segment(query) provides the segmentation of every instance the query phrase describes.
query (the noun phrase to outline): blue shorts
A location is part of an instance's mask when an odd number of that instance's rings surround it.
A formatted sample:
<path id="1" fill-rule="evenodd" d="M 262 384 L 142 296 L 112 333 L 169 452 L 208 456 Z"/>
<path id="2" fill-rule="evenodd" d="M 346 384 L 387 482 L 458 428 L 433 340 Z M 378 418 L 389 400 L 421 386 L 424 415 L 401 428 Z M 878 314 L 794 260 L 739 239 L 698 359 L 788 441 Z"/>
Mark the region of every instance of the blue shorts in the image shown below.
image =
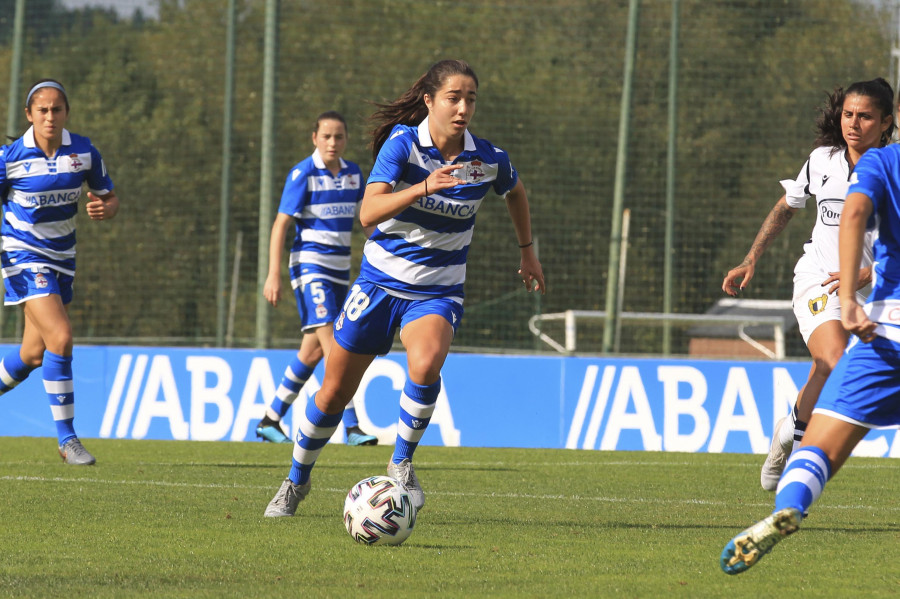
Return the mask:
<path id="1" fill-rule="evenodd" d="M 74 276 L 62 273 L 52 269 L 43 267 L 32 267 L 16 274 L 5 278 L 5 292 L 4 305 L 17 305 L 28 300 L 55 294 L 60 296 L 63 304 L 67 305 L 72 301 Z"/>
<path id="2" fill-rule="evenodd" d="M 422 299 L 405 299 L 390 295 L 381 288 L 362 278 L 358 278 L 352 287 L 343 308 L 334 326 L 334 339 L 346 350 L 354 353 L 370 355 L 384 355 L 390 351 L 396 330 L 415 320 L 430 314 L 437 314 L 445 318 L 451 325 L 455 334 L 463 315 L 463 306 L 458 302 L 442 297 Z"/>
<path id="3" fill-rule="evenodd" d="M 305 332 L 312 329 L 331 324 L 336 320 L 347 293 L 347 285 L 327 280 L 316 280 L 305 283 L 294 289 L 294 293 L 301 322 L 301 330 Z"/>
<path id="4" fill-rule="evenodd" d="M 871 428 L 900 425 L 900 345 L 880 336 L 868 344 L 860 342 L 856 337 L 851 337 L 850 344 L 829 377 L 816 404 L 815 411 L 836 418 Z"/>

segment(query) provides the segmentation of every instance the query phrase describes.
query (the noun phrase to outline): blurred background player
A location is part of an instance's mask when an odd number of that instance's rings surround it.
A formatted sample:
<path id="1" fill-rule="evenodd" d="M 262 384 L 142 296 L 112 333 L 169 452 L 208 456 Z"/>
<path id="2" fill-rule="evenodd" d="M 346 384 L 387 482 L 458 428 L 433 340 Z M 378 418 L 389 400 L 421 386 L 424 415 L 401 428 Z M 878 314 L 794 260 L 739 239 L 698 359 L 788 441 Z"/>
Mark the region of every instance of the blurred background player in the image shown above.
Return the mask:
<path id="1" fill-rule="evenodd" d="M 474 137 L 467 129 L 475 113 L 478 81 L 469 64 L 458 60 L 446 60 L 436 63 L 397 100 L 381 107 L 374 116 L 373 148 L 376 158 L 360 209 L 361 224 L 375 227 L 365 246 L 360 274 L 352 287 L 334 328 L 335 343 L 327 358 L 323 386 L 307 406 L 294 447 L 291 470 L 264 513 L 268 517 L 292 516 L 311 488 L 310 473 L 318 455 L 340 423 L 342 411 L 354 395 L 365 372 L 376 356 L 389 352 L 397 327 L 407 355 L 408 378 L 400 398 L 400 413 L 395 449 L 386 473 L 406 487 L 417 510 L 423 507 L 425 498 L 412 464 L 413 454 L 430 421 L 441 389 L 441 369 L 462 316 L 466 259 L 473 232 L 476 211 L 490 190 L 505 198 L 520 250 L 519 273 L 526 288 L 545 291 L 544 277 L 532 243 L 530 211 L 525 189 L 506 153 L 485 140 Z"/>
<path id="2" fill-rule="evenodd" d="M 842 322 L 846 330 L 855 335 L 823 390 L 800 447 L 792 454 L 777 487 L 774 513 L 735 536 L 724 548 L 720 558 L 720 566 L 728 574 L 738 574 L 753 566 L 781 540 L 798 530 L 805 514 L 866 434 L 873 428 L 896 428 L 900 423 L 900 319 L 897 315 L 900 302 L 900 145 L 871 150 L 861 158 L 852 176 L 840 223 L 840 262 Z M 866 250 L 866 229 L 873 222 L 879 231 L 874 243 L 874 285 L 863 309 L 859 304 L 855 292 L 860 262 Z M 815 545 L 817 560 L 828 553 Z"/>
<path id="3" fill-rule="evenodd" d="M 303 336 L 298 353 L 286 369 L 276 394 L 256 429 L 257 436 L 266 441 L 290 443 L 281 421 L 300 391 L 324 356 L 330 351 L 333 341 L 333 323 L 346 296 L 350 273 L 352 231 L 358 205 L 363 196 L 362 173 L 358 165 L 342 158 L 347 142 L 346 120 L 338 112 L 328 111 L 317 117 L 312 136 L 315 152 L 291 169 L 285 184 L 278 212 L 271 231 L 268 274 L 264 286 L 264 297 L 275 307 L 281 297 L 281 258 L 287 232 L 293 223 L 296 233 L 289 260 L 290 277 L 300 317 Z M 352 401 L 342 413 L 348 445 L 376 445 L 377 438 L 362 432 Z"/>
<path id="4" fill-rule="evenodd" d="M 74 430 L 73 335 L 67 307 L 72 300 L 76 249 L 75 228 L 76 214 L 84 183 L 88 186 L 86 211 L 91 220 L 107 220 L 117 215 L 119 203 L 101 156 L 89 139 L 69 132 L 65 127 L 69 113 L 69 103 L 63 86 L 57 81 L 46 79 L 38 82 L 30 89 L 25 102 L 26 117 L 32 125 L 22 137 L 0 149 L 0 196 L 3 204 L 2 241 L 2 263 L 5 288 L 5 305 L 22 305 L 25 319 L 21 346 L 5 355 L 0 362 L 0 394 L 7 392 L 23 381 L 37 367 L 43 366 L 43 381 L 57 430 L 59 454 L 66 464 L 93 465 L 96 459 L 83 447 Z"/>
<path id="5" fill-rule="evenodd" d="M 782 418 L 775 424 L 770 450 L 761 470 L 760 481 L 765 490 L 774 491 L 792 449 L 798 446 L 825 382 L 847 345 L 848 335 L 841 325 L 841 311 L 838 248 L 838 224 L 851 173 L 862 155 L 869 149 L 888 144 L 895 127 L 893 116 L 893 89 L 883 78 L 869 81 L 853 83 L 846 91 L 840 88 L 828 95 L 817 123 L 818 134 L 813 151 L 795 179 L 780 181 L 786 192 L 769 213 L 742 263 L 728 272 L 722 284 L 722 290 L 733 297 L 748 285 L 754 274 L 755 265 L 767 247 L 785 227 L 797 210 L 804 207 L 808 199 L 815 196 L 818 213 L 815 226 L 794 271 L 793 309 L 802 335 L 812 357 L 812 364 L 808 379 L 800 391 L 789 417 Z M 860 290 L 871 282 L 872 233 L 866 238 L 860 272 L 854 279 Z"/>

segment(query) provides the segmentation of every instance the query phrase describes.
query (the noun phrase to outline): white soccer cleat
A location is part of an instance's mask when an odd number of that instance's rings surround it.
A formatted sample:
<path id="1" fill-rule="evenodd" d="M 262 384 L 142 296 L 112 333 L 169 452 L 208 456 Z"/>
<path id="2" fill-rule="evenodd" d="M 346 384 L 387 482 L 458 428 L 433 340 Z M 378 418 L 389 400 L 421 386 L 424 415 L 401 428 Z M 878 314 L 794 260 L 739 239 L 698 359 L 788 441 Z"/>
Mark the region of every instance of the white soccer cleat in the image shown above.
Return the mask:
<path id="1" fill-rule="evenodd" d="M 784 508 L 762 520 L 735 536 L 723 549 L 720 559 L 720 567 L 727 574 L 738 574 L 745 571 L 754 565 L 778 543 L 787 536 L 797 531 L 802 518 L 799 511 L 793 508 Z"/>
<path id="2" fill-rule="evenodd" d="M 420 510 L 424 506 L 425 500 L 425 495 L 420 485 L 411 461 L 408 459 L 404 459 L 398 464 L 390 462 L 387 468 L 387 475 L 392 478 L 397 479 L 409 494 L 416 511 Z"/>
<path id="3" fill-rule="evenodd" d="M 781 428 L 784 426 L 790 426 L 792 421 L 789 417 L 784 417 L 777 422 L 774 428 L 772 440 L 768 455 L 761 469 L 760 480 L 762 488 L 767 491 L 775 491 L 786 464 L 786 462 L 791 453 L 793 445 L 793 437 L 792 435 L 786 443 L 781 443 Z"/>
<path id="4" fill-rule="evenodd" d="M 295 484 L 288 478 L 286 478 L 276 494 L 270 502 L 264 514 L 265 517 L 284 517 L 293 516 L 299 503 L 304 499 L 309 492 L 311 487 L 311 481 L 309 480 L 303 484 Z"/>

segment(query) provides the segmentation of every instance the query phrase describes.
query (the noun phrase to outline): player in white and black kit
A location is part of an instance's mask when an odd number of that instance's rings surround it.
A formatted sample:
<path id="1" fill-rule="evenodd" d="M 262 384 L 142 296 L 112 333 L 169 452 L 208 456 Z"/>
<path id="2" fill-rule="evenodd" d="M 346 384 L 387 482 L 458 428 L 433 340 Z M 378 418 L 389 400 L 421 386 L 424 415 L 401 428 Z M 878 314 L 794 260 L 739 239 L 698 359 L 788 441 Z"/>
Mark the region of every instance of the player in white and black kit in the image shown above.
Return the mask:
<path id="1" fill-rule="evenodd" d="M 804 207 L 808 199 L 815 197 L 818 214 L 815 226 L 794 271 L 793 309 L 813 362 L 808 380 L 800 391 L 789 418 L 780 419 L 775 426 L 770 450 L 761 472 L 761 484 L 764 489 L 774 492 L 784 468 L 786 459 L 801 440 L 822 388 L 847 345 L 848 335 L 841 325 L 839 290 L 838 226 L 851 175 L 860 157 L 869 149 L 884 146 L 889 142 L 895 126 L 893 118 L 893 89 L 883 78 L 854 83 L 845 90 L 840 87 L 828 96 L 817 123 L 816 147 L 795 179 L 781 181 L 785 193 L 767 216 L 743 262 L 728 272 L 721 288 L 732 297 L 746 287 L 753 276 L 756 263 L 770 243 L 784 228 L 797 210 Z M 872 233 L 867 235 L 857 289 L 862 289 L 872 281 Z"/>

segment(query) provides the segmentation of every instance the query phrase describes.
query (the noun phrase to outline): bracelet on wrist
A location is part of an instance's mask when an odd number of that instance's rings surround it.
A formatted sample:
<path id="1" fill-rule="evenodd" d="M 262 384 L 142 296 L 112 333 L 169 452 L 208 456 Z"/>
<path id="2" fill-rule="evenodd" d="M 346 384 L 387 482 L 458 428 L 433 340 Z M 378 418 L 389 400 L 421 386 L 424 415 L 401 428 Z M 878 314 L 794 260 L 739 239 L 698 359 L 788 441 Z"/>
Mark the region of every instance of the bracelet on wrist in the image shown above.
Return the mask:
<path id="1" fill-rule="evenodd" d="M 522 249 L 529 247 L 533 245 L 533 240 L 532 240 L 527 243 L 518 245 L 519 248 Z"/>

